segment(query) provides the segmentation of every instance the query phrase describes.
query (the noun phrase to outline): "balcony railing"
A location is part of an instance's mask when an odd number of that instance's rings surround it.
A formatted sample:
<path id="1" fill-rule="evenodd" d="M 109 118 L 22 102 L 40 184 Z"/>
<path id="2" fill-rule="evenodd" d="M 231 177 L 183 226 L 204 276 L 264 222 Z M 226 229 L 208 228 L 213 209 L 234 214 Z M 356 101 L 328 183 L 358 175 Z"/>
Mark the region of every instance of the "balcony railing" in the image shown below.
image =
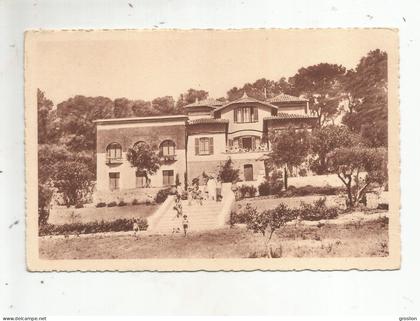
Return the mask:
<path id="1" fill-rule="evenodd" d="M 106 164 L 119 164 L 123 163 L 123 158 L 107 157 L 106 160 Z"/>
<path id="2" fill-rule="evenodd" d="M 227 147 L 226 149 L 226 153 L 232 154 L 239 153 L 243 153 L 262 152 L 268 152 L 269 150 L 268 146 L 266 145 L 260 144 L 262 145 L 257 146 L 254 148 L 250 148 L 232 147 Z"/>
<path id="3" fill-rule="evenodd" d="M 173 162 L 177 160 L 177 155 L 175 154 L 167 155 L 159 154 L 161 162 Z"/>

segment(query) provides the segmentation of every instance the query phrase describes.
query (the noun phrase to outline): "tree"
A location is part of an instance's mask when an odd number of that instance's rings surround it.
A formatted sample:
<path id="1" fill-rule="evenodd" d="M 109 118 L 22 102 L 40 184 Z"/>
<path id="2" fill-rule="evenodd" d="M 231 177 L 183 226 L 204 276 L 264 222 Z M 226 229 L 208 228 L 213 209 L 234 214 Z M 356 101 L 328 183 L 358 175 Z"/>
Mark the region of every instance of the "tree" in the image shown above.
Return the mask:
<path id="1" fill-rule="evenodd" d="M 50 185 L 45 183 L 44 184 L 38 183 L 38 225 L 41 226 L 47 224 L 49 216 L 49 212 L 51 201 L 53 195 L 53 191 Z"/>
<path id="2" fill-rule="evenodd" d="M 133 146 L 133 147 L 128 149 L 127 154 L 127 159 L 131 164 L 131 166 L 136 168 L 138 172 L 144 173 L 146 177 L 146 181 L 149 181 L 149 175 L 155 174 L 160 167 L 160 159 L 156 150 L 157 149 L 151 148 L 149 144 L 144 143 L 140 143 Z"/>
<path id="3" fill-rule="evenodd" d="M 143 117 L 154 116 L 158 114 L 158 112 L 157 111 L 153 109 L 151 102 L 146 101 L 142 100 L 136 100 L 132 102 L 132 111 L 134 116 L 139 117 Z"/>
<path id="4" fill-rule="evenodd" d="M 168 115 L 175 114 L 177 113 L 175 109 L 175 102 L 172 96 L 165 96 L 163 97 L 159 97 L 152 100 L 152 108 L 157 111 L 158 114 L 163 115 Z"/>
<path id="5" fill-rule="evenodd" d="M 134 115 L 133 110 L 133 101 L 130 100 L 126 98 L 118 98 L 114 100 L 113 118 L 126 118 L 131 117 Z"/>
<path id="6" fill-rule="evenodd" d="M 37 89 L 37 101 L 38 123 L 38 144 L 43 144 L 48 141 L 49 131 L 50 113 L 54 106 L 52 101 L 46 98 L 45 93 L 39 89 Z"/>
<path id="7" fill-rule="evenodd" d="M 381 186 L 387 182 L 387 152 L 385 148 L 350 147 L 345 148 L 338 148 L 328 154 L 327 159 L 328 168 L 331 173 L 336 173 L 346 188 L 349 207 L 357 206 L 366 194 L 367 190 L 375 183 Z"/>
<path id="8" fill-rule="evenodd" d="M 310 146 L 309 141 L 309 136 L 307 130 L 297 130 L 291 127 L 286 130 L 278 132 L 274 131 L 269 134 L 269 139 L 273 150 L 269 154 L 269 162 L 277 166 L 285 166 L 284 171 L 284 183 L 286 190 L 288 186 L 287 184 L 288 172 L 292 167 L 301 165 L 305 160 L 308 155 Z"/>
<path id="9" fill-rule="evenodd" d="M 78 95 L 63 102 L 57 105 L 57 116 L 60 120 L 61 139 L 61 143 L 65 144 L 71 151 L 78 152 L 88 150 L 92 151 L 95 150 L 96 144 L 96 128 L 93 120 L 99 119 L 112 118 L 113 114 L 114 105 L 113 101 L 105 97 L 87 97 Z"/>
<path id="10" fill-rule="evenodd" d="M 208 92 L 204 90 L 198 90 L 191 88 L 188 91 L 180 95 L 176 103 L 176 108 L 178 113 L 182 113 L 183 109 L 183 107 L 189 104 L 193 103 L 197 100 L 203 100 L 208 98 Z"/>
<path id="11" fill-rule="evenodd" d="M 309 108 L 318 118 L 319 127 L 323 125 L 337 114 L 339 105 L 341 99 L 340 90 L 341 81 L 345 74 L 346 68 L 340 65 L 324 63 L 319 64 L 299 69 L 296 75 L 288 79 L 293 89 L 293 94 L 297 96 L 303 95 L 307 99 L 309 100 Z"/>
<path id="12" fill-rule="evenodd" d="M 231 158 L 229 156 L 228 160 L 219 166 L 219 173 L 218 175 L 223 183 L 230 182 L 234 182 L 238 180 L 239 178 L 239 169 L 237 169 L 233 168 L 233 162 Z"/>
<path id="13" fill-rule="evenodd" d="M 315 159 L 311 161 L 311 169 L 318 174 L 323 174 L 327 173 L 328 167 L 327 169 L 326 158 L 327 154 L 337 148 L 342 147 L 348 147 L 352 146 L 357 145 L 360 139 L 345 126 L 328 125 L 323 127 L 315 129 L 312 131 L 310 139 L 311 151 L 316 157 Z"/>
<path id="14" fill-rule="evenodd" d="M 94 176 L 87 166 L 87 165 L 77 161 L 64 161 L 60 162 L 55 165 L 55 171 L 53 175 L 53 183 L 55 188 L 57 188 L 58 193 L 61 193 L 64 203 L 68 207 L 86 201 L 87 197 L 92 193 L 93 183 Z"/>
<path id="15" fill-rule="evenodd" d="M 256 208 L 249 205 L 251 204 L 247 204 L 244 213 L 247 229 L 251 230 L 255 233 L 261 233 L 264 239 L 265 248 L 267 257 L 272 258 L 272 250 L 270 244 L 274 232 L 282 227 L 287 223 L 296 219 L 297 215 L 295 211 L 287 207 L 284 203 L 280 203 L 276 208 L 269 210 L 265 210 L 259 213 Z"/>
<path id="16" fill-rule="evenodd" d="M 366 57 L 362 57 L 356 68 L 347 72 L 343 80 L 343 94 L 344 100 L 347 104 L 348 110 L 346 114 L 343 118 L 343 122 L 353 130 L 361 133 L 364 139 L 366 144 L 372 147 L 387 146 L 387 140 L 388 105 L 387 92 L 388 83 L 387 78 L 387 53 L 377 49 L 369 52 Z"/>

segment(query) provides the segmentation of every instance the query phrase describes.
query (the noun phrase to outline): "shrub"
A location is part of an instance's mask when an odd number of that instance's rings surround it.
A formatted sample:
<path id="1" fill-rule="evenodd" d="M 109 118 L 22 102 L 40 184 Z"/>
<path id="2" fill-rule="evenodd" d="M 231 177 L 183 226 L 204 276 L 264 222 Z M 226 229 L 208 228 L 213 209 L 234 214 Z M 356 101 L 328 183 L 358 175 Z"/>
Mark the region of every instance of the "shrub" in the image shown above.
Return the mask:
<path id="1" fill-rule="evenodd" d="M 339 187 L 324 186 L 316 187 L 315 187 L 311 185 L 307 185 L 302 187 L 297 188 L 293 186 L 289 186 L 289 188 L 285 191 L 281 193 L 281 196 L 290 197 L 297 196 L 318 195 L 336 195 L 343 191 L 343 188 Z"/>
<path id="2" fill-rule="evenodd" d="M 166 200 L 168 196 L 173 194 L 172 189 L 173 188 L 164 188 L 166 189 L 159 190 L 155 198 L 155 201 L 158 203 L 162 203 Z"/>
<path id="3" fill-rule="evenodd" d="M 106 205 L 109 207 L 113 207 L 117 206 L 117 203 L 114 201 L 111 202 Z"/>
<path id="4" fill-rule="evenodd" d="M 137 199 L 133 199 L 132 204 L 133 205 L 139 205 L 140 203 Z"/>
<path id="5" fill-rule="evenodd" d="M 39 236 L 52 235 L 86 234 L 97 233 L 112 232 L 131 231 L 133 227 L 133 223 L 137 220 L 140 230 L 147 230 L 148 226 L 148 223 L 146 219 L 118 219 L 113 221 L 99 221 L 84 223 L 74 223 L 59 225 L 47 224 L 39 228 Z"/>
<path id="6" fill-rule="evenodd" d="M 324 219 L 333 219 L 338 216 L 338 212 L 337 208 L 333 207 L 330 208 L 326 206 L 325 201 L 326 203 L 326 197 L 319 199 L 312 204 L 302 202 L 299 209 L 297 210 L 298 214 L 302 220 L 316 221 Z"/>
<path id="7" fill-rule="evenodd" d="M 233 162 L 230 157 L 225 163 L 220 165 L 218 176 L 219 176 L 223 183 L 237 181 L 239 178 L 239 169 L 235 169 L 233 166 Z"/>
<path id="8" fill-rule="evenodd" d="M 118 204 L 119 207 L 125 206 L 128 204 L 123 200 L 121 200 Z"/>
<path id="9" fill-rule="evenodd" d="M 79 203 L 75 205 L 75 207 L 76 209 L 81 208 L 83 208 L 85 206 L 81 203 Z"/>
<path id="10" fill-rule="evenodd" d="M 239 187 L 239 191 L 242 199 L 243 198 L 255 197 L 257 190 L 254 186 L 250 185 L 243 185 Z"/>
<path id="11" fill-rule="evenodd" d="M 389 204 L 385 203 L 379 203 L 377 207 L 377 209 L 384 210 L 388 210 L 389 208 Z"/>
<path id="12" fill-rule="evenodd" d="M 106 203 L 104 202 L 101 202 L 97 203 L 96 207 L 98 208 L 105 207 L 106 207 Z"/>
<path id="13" fill-rule="evenodd" d="M 266 181 L 263 181 L 258 187 L 258 191 L 260 196 L 266 196 L 271 195 L 271 192 L 270 183 Z"/>
<path id="14" fill-rule="evenodd" d="M 307 170 L 304 168 L 299 169 L 299 173 L 298 171 L 299 176 L 303 177 L 307 176 Z"/>

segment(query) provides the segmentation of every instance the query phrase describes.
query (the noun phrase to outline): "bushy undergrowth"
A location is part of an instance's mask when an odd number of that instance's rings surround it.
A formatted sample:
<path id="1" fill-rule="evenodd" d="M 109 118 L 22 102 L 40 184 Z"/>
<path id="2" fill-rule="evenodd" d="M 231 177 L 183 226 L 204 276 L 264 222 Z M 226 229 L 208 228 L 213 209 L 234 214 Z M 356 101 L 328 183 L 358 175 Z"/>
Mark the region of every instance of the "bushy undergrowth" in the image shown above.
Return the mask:
<path id="1" fill-rule="evenodd" d="M 155 198 L 156 203 L 162 203 L 166 200 L 168 196 L 173 194 L 172 188 L 170 187 L 168 188 L 164 188 L 166 189 L 159 190 Z"/>
<path id="2" fill-rule="evenodd" d="M 302 187 L 296 188 L 296 187 L 292 185 L 288 187 L 288 189 L 279 193 L 279 196 L 284 197 L 304 196 L 311 195 L 336 195 L 344 191 L 343 187 L 321 186 L 316 187 L 318 186 L 307 185 Z"/>
<path id="3" fill-rule="evenodd" d="M 242 185 L 240 186 L 239 186 L 238 190 L 240 194 L 240 198 L 246 198 L 255 197 L 257 192 L 257 190 L 254 186 L 250 185 Z"/>
<path id="4" fill-rule="evenodd" d="M 113 221 L 97 221 L 85 223 L 72 223 L 60 225 L 47 224 L 40 226 L 39 231 L 39 236 L 54 235 L 86 234 L 97 233 L 110 232 L 131 231 L 133 228 L 133 224 L 137 219 L 118 219 Z M 146 219 L 137 220 L 140 230 L 147 230 L 148 226 L 148 223 Z"/>
<path id="5" fill-rule="evenodd" d="M 292 211 L 295 218 L 299 218 L 303 220 L 314 221 L 333 219 L 338 217 L 338 209 L 335 207 L 327 207 L 325 203 L 326 203 L 326 197 L 319 199 L 312 203 L 307 203 L 301 202 L 300 207 L 295 209 L 289 209 Z M 230 225 L 232 226 L 236 224 L 247 224 L 248 220 L 253 213 L 250 213 L 256 209 L 249 205 L 251 204 L 247 204 L 241 211 L 232 211 L 230 218 Z"/>

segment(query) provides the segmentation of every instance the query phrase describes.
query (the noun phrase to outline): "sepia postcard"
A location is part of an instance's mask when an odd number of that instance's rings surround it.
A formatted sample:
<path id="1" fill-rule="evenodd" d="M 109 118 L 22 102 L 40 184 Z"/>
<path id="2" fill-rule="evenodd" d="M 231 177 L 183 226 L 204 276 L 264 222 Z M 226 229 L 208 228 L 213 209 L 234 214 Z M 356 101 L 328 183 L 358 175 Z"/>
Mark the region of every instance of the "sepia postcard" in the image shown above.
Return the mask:
<path id="1" fill-rule="evenodd" d="M 27 31 L 25 35 L 25 77 L 27 233 L 27 268 L 32 271 L 196 271 L 310 270 L 383 270 L 400 268 L 399 103 L 399 44 L 398 29 L 241 29 L 232 30 L 75 30 Z"/>

